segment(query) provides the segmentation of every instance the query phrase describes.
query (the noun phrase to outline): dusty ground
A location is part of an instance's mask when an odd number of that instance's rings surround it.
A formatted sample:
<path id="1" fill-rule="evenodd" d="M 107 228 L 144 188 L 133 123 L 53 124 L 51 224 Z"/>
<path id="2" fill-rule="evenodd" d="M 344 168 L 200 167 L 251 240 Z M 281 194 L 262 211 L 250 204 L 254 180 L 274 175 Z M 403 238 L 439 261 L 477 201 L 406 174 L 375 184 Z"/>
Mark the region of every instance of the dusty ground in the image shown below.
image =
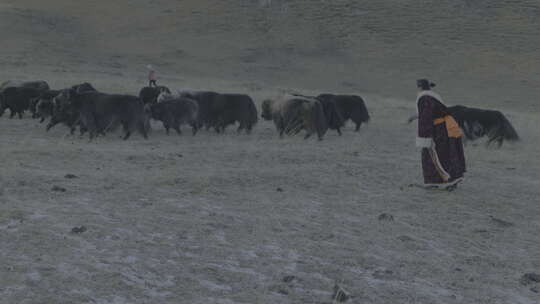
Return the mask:
<path id="1" fill-rule="evenodd" d="M 0 303 L 330 303 L 335 281 L 353 294 L 352 303 L 538 303 L 540 284 L 521 284 L 522 274 L 540 271 L 540 153 L 536 86 L 535 19 L 522 17 L 536 12 L 536 6 L 524 0 L 521 9 L 507 9 L 515 3 L 506 0 L 484 8 L 499 14 L 483 27 L 468 27 L 487 21 L 444 0 L 439 15 L 448 7 L 468 12 L 462 23 L 446 18 L 433 20 L 433 37 L 447 41 L 445 23 L 463 25 L 461 39 L 479 44 L 456 46 L 455 62 L 435 59 L 445 57 L 429 47 L 425 52 L 437 56 L 424 64 L 412 43 L 415 24 L 409 23 L 425 12 L 401 4 L 360 2 L 351 10 L 346 1 L 315 3 L 326 9 L 319 11 L 305 1 L 230 2 L 210 1 L 96 1 L 82 5 L 69 1 L 4 1 L 0 4 L 0 30 L 5 42 L 0 50 L 0 79 L 46 79 L 55 89 L 88 80 L 104 91 L 136 93 L 144 83 L 144 65 L 151 63 L 159 67 L 160 82 L 171 87 L 211 88 L 220 91 L 249 93 L 258 101 L 290 88 L 309 94 L 324 91 L 354 92 L 365 96 L 373 121 L 356 134 L 350 125 L 342 137 L 330 131 L 323 142 L 298 138 L 278 139 L 271 122 L 259 122 L 252 135 L 236 135 L 231 129 L 224 137 L 205 131 L 195 136 L 167 136 L 157 123 L 148 141 L 136 135 L 123 142 L 116 133 L 92 142 L 68 135 L 61 125 L 47 133 L 36 120 L 0 118 Z M 421 179 L 418 151 L 414 147 L 415 126 L 404 123 L 414 108 L 414 93 L 408 83 L 440 61 L 440 68 L 428 74 L 441 82 L 440 91 L 450 105 L 460 103 L 466 96 L 472 105 L 503 109 L 524 139 L 518 144 L 495 149 L 470 144 L 465 148 L 469 169 L 466 182 L 455 193 L 430 192 L 406 186 Z M 356 29 L 335 41 L 329 38 L 354 27 L 356 20 L 375 27 L 371 34 Z M 490 25 L 496 26 L 502 38 L 483 41 Z M 114 17 L 129 5 L 131 18 Z M 72 228 L 83 225 L 88 229 L 81 234 L 71 233 Z M 288 16 L 309 10 L 299 22 Z M 467 58 L 469 64 L 456 67 L 457 58 Z M 382 213 L 392 214 L 394 220 L 378 220 Z M 325 27 L 320 20 L 341 20 Z"/>

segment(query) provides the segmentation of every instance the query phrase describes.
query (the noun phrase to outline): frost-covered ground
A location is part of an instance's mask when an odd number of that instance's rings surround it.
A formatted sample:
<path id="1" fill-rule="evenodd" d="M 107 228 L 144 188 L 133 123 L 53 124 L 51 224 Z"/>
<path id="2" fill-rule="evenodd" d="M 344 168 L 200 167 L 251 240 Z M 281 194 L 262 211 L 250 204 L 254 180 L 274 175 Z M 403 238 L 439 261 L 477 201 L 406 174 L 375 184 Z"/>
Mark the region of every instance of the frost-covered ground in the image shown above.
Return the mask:
<path id="1" fill-rule="evenodd" d="M 59 126 L 47 134 L 37 121 L 0 119 L 0 181 L 2 186 L 0 200 L 0 291 L 3 303 L 329 303 L 335 281 L 352 293 L 354 303 L 537 303 L 540 295 L 518 281 L 524 273 L 538 271 L 540 250 L 539 159 L 538 135 L 523 131 L 524 142 L 497 150 L 467 145 L 468 179 L 459 190 L 451 193 L 431 192 L 407 186 L 421 179 L 417 152 L 413 146 L 414 126 L 404 123 L 413 106 L 369 95 L 366 99 L 374 120 L 358 134 L 350 126 L 341 138 L 331 131 L 322 142 L 294 138 L 278 139 L 270 122 L 260 122 L 252 135 L 238 135 L 231 131 L 223 136 L 204 131 L 196 136 L 167 136 L 157 123 L 148 141 L 138 136 L 123 142 L 115 133 L 91 143 L 85 138 L 66 136 L 67 130 Z M 531 116 L 522 112 L 509 115 L 519 130 L 526 130 Z M 74 235 L 70 229 L 84 225 L 88 231 Z M 393 221 L 379 220 L 381 213 L 393 215 Z M 54 186 L 65 188 L 66 192 L 52 191 Z M 252 94 L 260 101 L 264 91 Z M 69 179 L 67 173 L 78 177 Z"/>

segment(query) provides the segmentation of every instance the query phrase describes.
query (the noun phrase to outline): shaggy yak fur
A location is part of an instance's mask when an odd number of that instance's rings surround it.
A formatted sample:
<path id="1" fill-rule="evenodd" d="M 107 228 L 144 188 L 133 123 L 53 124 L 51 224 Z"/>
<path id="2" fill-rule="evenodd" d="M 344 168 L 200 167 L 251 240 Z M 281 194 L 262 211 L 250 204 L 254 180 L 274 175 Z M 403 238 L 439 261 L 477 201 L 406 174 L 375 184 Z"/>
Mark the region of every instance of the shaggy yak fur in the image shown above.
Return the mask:
<path id="1" fill-rule="evenodd" d="M 327 120 L 324 114 L 323 107 L 320 101 L 312 98 L 297 97 L 263 101 L 261 117 L 266 120 L 273 120 L 281 138 L 284 134 L 291 135 L 298 134 L 302 129 L 306 130 L 305 140 L 315 132 L 321 141 L 328 128 Z"/>

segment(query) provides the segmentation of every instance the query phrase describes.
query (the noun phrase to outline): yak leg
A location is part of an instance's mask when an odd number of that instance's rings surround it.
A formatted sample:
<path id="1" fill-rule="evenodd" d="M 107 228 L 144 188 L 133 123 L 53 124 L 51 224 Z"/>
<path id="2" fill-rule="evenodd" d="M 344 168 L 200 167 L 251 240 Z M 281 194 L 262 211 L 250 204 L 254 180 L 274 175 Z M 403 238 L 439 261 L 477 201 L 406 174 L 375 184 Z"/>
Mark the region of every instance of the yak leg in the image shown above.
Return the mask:
<path id="1" fill-rule="evenodd" d="M 81 125 L 79 125 L 79 132 L 80 136 L 83 136 L 86 131 L 88 131 L 88 130 L 85 126 Z M 76 128 L 76 126 L 75 124 L 72 128 L 72 135 Z"/>
<path id="2" fill-rule="evenodd" d="M 279 137 L 282 138 L 283 138 L 283 135 L 285 131 L 285 128 L 283 120 L 281 118 L 277 120 L 276 126 L 279 132 Z"/>
<path id="3" fill-rule="evenodd" d="M 318 141 L 322 141 L 324 135 L 321 131 L 317 130 L 318 140 Z"/>
<path id="4" fill-rule="evenodd" d="M 97 131 L 97 124 L 95 118 L 90 114 L 82 114 L 81 112 L 80 122 L 79 124 L 81 128 L 80 129 L 82 132 L 82 126 L 85 126 L 86 129 L 89 133 L 89 139 L 91 142 L 96 135 Z M 75 126 L 77 125 L 76 122 L 72 125 Z"/>
<path id="5" fill-rule="evenodd" d="M 148 139 L 148 134 L 146 126 L 144 121 L 137 123 L 137 127 L 140 134 L 146 139 Z"/>
<path id="6" fill-rule="evenodd" d="M 49 131 L 52 127 L 56 125 L 57 123 L 55 120 L 54 122 L 52 118 L 51 121 L 47 124 L 46 129 L 46 131 Z"/>
<path id="7" fill-rule="evenodd" d="M 192 122 L 191 124 L 192 130 L 192 134 L 193 136 L 197 134 L 195 133 L 197 133 L 199 128 L 198 127 L 197 123 L 196 122 Z"/>
<path id="8" fill-rule="evenodd" d="M 173 127 L 179 135 L 183 135 L 182 134 L 179 123 L 178 122 L 174 122 Z"/>
<path id="9" fill-rule="evenodd" d="M 245 126 L 244 123 L 241 122 L 239 125 L 239 127 L 237 128 L 237 132 L 239 135 L 244 128 L 245 130 Z"/>
<path id="10" fill-rule="evenodd" d="M 131 130 L 128 123 L 123 123 L 123 129 L 125 133 L 125 134 L 123 138 L 123 140 L 127 140 L 130 136 L 131 134 Z"/>
<path id="11" fill-rule="evenodd" d="M 222 126 L 220 122 L 218 121 L 214 123 L 214 128 L 216 132 L 217 134 L 218 132 L 218 134 L 222 132 Z"/>
<path id="12" fill-rule="evenodd" d="M 166 134 L 169 135 L 169 131 L 170 127 L 167 123 L 163 122 L 163 125 L 166 131 Z"/>
<path id="13" fill-rule="evenodd" d="M 285 132 L 285 128 L 282 126 L 280 126 L 279 129 L 279 137 L 282 138 L 283 138 L 284 132 Z"/>

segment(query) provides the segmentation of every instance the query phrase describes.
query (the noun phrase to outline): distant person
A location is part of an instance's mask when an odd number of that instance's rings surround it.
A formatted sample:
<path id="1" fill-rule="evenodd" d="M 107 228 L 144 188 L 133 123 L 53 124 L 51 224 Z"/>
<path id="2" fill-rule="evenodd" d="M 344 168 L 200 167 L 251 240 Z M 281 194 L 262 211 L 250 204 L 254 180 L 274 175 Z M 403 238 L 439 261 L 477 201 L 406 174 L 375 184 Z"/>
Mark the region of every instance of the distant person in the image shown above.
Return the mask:
<path id="1" fill-rule="evenodd" d="M 417 81 L 418 94 L 417 98 L 418 118 L 418 136 L 416 140 L 416 146 L 422 148 L 422 165 L 424 181 L 424 186 L 428 188 L 437 188 L 449 190 L 455 189 L 458 183 L 462 181 L 466 167 L 462 139 L 463 133 L 456 121 L 449 113 L 440 96 L 430 89 L 436 85 L 425 78 Z"/>
<path id="2" fill-rule="evenodd" d="M 156 78 L 156 73 L 152 65 L 148 65 L 147 67 L 149 71 L 148 74 L 149 86 L 152 87 L 157 87 Z"/>

